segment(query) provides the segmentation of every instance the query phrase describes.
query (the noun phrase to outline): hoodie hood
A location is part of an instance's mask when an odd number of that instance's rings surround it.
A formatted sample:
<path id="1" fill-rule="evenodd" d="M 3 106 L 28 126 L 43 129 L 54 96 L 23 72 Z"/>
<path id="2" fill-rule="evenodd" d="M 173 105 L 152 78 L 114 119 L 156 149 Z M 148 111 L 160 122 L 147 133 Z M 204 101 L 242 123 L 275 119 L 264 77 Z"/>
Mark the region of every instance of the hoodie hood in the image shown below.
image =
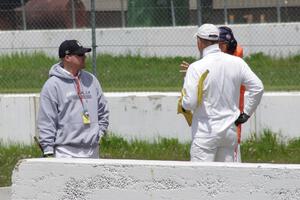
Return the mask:
<path id="1" fill-rule="evenodd" d="M 72 74 L 67 71 L 62 67 L 61 63 L 56 63 L 58 64 L 54 64 L 51 68 L 49 72 L 49 77 L 54 76 L 59 77 L 57 78 L 69 79 L 74 80 L 74 78 Z"/>

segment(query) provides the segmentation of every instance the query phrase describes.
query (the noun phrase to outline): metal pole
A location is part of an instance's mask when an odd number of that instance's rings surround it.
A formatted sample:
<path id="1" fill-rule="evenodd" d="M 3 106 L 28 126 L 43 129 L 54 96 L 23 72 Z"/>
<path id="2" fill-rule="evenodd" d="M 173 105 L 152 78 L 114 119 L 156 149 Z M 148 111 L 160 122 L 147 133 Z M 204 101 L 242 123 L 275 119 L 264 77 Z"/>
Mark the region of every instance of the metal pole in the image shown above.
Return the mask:
<path id="1" fill-rule="evenodd" d="M 25 5 L 24 0 L 21 0 L 22 10 L 22 17 L 23 29 L 26 30 L 27 30 L 26 18 Z"/>
<path id="2" fill-rule="evenodd" d="M 171 9 L 172 21 L 172 25 L 175 26 L 176 26 L 176 20 L 175 15 L 174 4 L 173 0 L 171 0 Z"/>
<path id="3" fill-rule="evenodd" d="M 281 16 L 280 9 L 281 5 L 280 4 L 280 0 L 277 0 L 277 22 L 280 23 L 281 21 Z"/>
<path id="4" fill-rule="evenodd" d="M 227 0 L 224 0 L 224 22 L 227 26 L 228 23 L 227 14 L 228 16 L 227 11 Z"/>
<path id="5" fill-rule="evenodd" d="M 95 17 L 95 0 L 91 0 L 91 19 L 92 35 L 92 59 L 93 73 L 96 77 L 97 76 L 96 65 L 96 46 L 97 48 L 96 41 L 96 30 L 95 32 L 96 27 L 95 22 L 96 22 Z"/>
<path id="6" fill-rule="evenodd" d="M 76 27 L 76 18 L 75 5 L 74 0 L 71 0 L 71 7 L 72 11 L 71 9 L 72 15 L 72 26 L 74 30 Z"/>
<path id="7" fill-rule="evenodd" d="M 122 27 L 125 27 L 125 17 L 124 4 L 124 0 L 120 0 L 121 6 L 121 17 Z"/>
<path id="8" fill-rule="evenodd" d="M 198 26 L 200 27 L 202 24 L 202 4 L 201 0 L 197 0 L 197 14 Z M 199 52 L 199 58 L 200 60 L 203 56 L 203 54 L 200 50 Z"/>
<path id="9" fill-rule="evenodd" d="M 284 6 L 285 12 L 285 17 L 284 21 L 287 22 L 289 22 L 289 17 L 287 3 L 288 5 L 288 0 L 285 0 L 284 2 L 285 4 L 285 8 Z"/>
<path id="10" fill-rule="evenodd" d="M 281 12 L 280 9 L 281 11 L 280 7 L 281 9 L 280 0 L 277 0 L 277 22 L 280 23 L 281 21 Z"/>
<path id="11" fill-rule="evenodd" d="M 197 0 L 197 17 L 198 21 L 197 19 L 198 23 L 198 26 L 201 26 L 202 24 L 202 11 L 201 0 Z"/>

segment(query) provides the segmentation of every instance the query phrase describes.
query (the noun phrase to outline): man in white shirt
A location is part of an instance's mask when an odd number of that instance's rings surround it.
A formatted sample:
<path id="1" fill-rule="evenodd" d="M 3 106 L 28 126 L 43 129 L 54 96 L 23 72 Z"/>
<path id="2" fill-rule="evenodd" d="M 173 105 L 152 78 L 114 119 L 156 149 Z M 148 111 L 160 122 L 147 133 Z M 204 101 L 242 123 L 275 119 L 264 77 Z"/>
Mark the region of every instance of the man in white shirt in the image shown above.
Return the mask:
<path id="1" fill-rule="evenodd" d="M 247 121 L 257 107 L 263 95 L 263 85 L 261 81 L 251 70 L 247 63 L 240 58 L 221 52 L 218 45 L 219 35 L 219 31 L 217 27 L 212 24 L 203 24 L 196 33 L 198 49 L 202 53 L 203 58 L 191 64 L 187 71 L 182 91 L 182 97 L 179 104 L 179 112 L 188 113 L 192 113 L 192 120 L 191 124 L 192 134 L 192 143 L 190 153 L 191 161 L 207 161 L 230 162 L 234 162 L 234 151 L 237 146 L 237 141 L 236 126 Z M 241 85 L 245 86 L 248 93 L 244 112 L 240 114 L 239 107 L 239 89 Z"/>

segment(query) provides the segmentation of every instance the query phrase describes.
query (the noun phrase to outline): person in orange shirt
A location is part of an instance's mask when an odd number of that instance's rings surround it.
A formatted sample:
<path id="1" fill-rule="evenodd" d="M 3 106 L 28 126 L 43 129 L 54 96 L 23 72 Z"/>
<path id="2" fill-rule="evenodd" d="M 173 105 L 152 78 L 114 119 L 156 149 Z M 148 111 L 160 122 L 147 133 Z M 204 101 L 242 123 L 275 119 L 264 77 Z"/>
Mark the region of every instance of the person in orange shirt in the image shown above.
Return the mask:
<path id="1" fill-rule="evenodd" d="M 222 26 L 218 28 L 220 32 L 219 35 L 219 48 L 220 48 L 222 52 L 227 53 L 231 55 L 237 56 L 241 58 L 243 58 L 243 49 L 237 42 L 232 31 L 230 27 L 224 26 Z M 241 134 L 241 124 L 238 124 L 237 127 L 238 147 L 235 151 L 235 161 L 237 162 L 241 162 L 241 156 L 239 146 L 240 148 Z M 242 85 L 240 89 L 240 93 L 239 106 L 240 111 L 242 114 L 244 107 L 244 99 L 245 87 Z M 189 66 L 189 63 L 183 61 L 180 66 L 180 70 L 181 72 L 185 72 Z"/>
<path id="2" fill-rule="evenodd" d="M 220 34 L 219 39 L 219 46 L 222 52 L 226 53 L 243 58 L 243 48 L 239 45 L 238 45 L 236 40 L 231 29 L 232 28 L 230 28 L 226 26 L 223 26 L 219 27 Z M 240 89 L 240 93 L 239 106 L 240 112 L 242 113 L 244 109 L 244 100 L 245 86 L 242 85 Z M 241 125 L 240 123 L 237 127 L 238 143 L 239 144 L 240 144 L 241 138 Z M 241 162 L 240 150 L 239 149 L 236 149 L 235 154 L 236 152 L 236 160 L 237 162 Z M 238 148 L 239 148 L 240 145 L 238 145 Z"/>

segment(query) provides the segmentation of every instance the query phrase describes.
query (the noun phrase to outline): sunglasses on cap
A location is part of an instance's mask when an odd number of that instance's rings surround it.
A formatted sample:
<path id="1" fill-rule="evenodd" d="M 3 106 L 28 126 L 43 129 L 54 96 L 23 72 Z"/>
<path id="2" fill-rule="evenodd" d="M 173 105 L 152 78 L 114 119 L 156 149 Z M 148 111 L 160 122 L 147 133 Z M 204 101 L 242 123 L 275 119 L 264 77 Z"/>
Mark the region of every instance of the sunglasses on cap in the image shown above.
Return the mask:
<path id="1" fill-rule="evenodd" d="M 85 56 L 84 52 L 83 54 L 67 54 L 71 56 L 73 55 L 81 57 Z"/>

